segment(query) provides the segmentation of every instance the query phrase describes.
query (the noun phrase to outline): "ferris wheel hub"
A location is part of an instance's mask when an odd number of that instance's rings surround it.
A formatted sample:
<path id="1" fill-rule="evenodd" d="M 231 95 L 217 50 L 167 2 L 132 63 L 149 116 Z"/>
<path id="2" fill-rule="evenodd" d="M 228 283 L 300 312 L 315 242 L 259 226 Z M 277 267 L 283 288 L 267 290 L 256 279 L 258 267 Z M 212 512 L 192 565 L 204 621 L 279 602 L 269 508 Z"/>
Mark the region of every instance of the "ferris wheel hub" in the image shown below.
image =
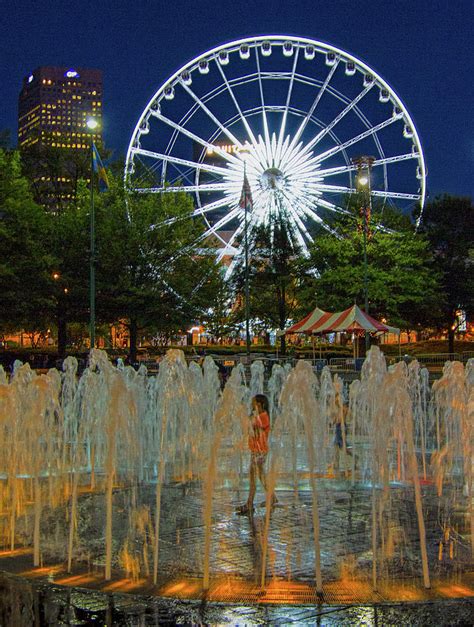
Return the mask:
<path id="1" fill-rule="evenodd" d="M 263 172 L 260 178 L 260 185 L 263 191 L 281 191 L 285 186 L 285 178 L 282 172 L 277 168 L 269 168 Z"/>

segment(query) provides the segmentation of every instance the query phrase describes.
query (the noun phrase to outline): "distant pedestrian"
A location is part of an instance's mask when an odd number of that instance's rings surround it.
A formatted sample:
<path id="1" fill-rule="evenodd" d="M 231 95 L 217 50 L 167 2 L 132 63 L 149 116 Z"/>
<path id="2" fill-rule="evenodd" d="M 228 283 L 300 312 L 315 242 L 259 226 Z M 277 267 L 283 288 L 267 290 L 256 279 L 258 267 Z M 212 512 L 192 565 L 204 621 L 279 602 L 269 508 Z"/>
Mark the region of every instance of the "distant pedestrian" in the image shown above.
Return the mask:
<path id="1" fill-rule="evenodd" d="M 335 476 L 339 476 L 340 472 L 340 452 L 343 451 L 348 455 L 352 455 L 347 442 L 347 407 L 344 403 L 339 391 L 336 391 L 335 398 L 334 434 L 334 455 L 333 468 Z"/>

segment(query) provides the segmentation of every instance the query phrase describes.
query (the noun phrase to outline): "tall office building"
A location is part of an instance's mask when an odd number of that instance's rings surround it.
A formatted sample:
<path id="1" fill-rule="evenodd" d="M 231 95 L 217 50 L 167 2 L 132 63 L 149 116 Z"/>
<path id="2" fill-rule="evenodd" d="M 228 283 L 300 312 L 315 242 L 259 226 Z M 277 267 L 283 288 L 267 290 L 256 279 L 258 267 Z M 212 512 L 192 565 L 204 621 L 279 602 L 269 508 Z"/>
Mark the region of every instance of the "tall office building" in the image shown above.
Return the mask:
<path id="1" fill-rule="evenodd" d="M 102 104 L 102 74 L 100 70 L 82 68 L 50 67 L 42 66 L 23 79 L 23 85 L 19 97 L 18 142 L 27 164 L 27 170 L 32 180 L 37 200 L 49 208 L 58 209 L 66 205 L 74 199 L 78 180 L 88 176 L 91 137 L 100 146 L 102 138 L 101 132 Z M 87 120 L 92 117 L 98 121 L 98 128 L 92 132 L 87 126 Z"/>

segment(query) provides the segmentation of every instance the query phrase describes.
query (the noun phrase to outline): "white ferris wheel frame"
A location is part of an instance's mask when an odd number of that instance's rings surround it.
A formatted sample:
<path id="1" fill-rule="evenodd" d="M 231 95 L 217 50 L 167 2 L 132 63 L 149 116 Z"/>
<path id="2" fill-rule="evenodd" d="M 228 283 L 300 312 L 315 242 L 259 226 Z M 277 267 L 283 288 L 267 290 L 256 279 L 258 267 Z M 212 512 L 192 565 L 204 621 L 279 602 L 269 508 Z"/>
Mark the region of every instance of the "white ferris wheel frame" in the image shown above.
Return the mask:
<path id="1" fill-rule="evenodd" d="M 276 150 L 289 156 L 285 166 L 307 168 L 313 163 L 312 177 L 313 193 L 321 194 L 327 192 L 354 193 L 355 189 L 350 187 L 325 185 L 320 176 L 348 172 L 350 177 L 356 166 L 348 164 L 346 148 L 369 136 L 373 138 L 381 155 L 385 155 L 377 133 L 394 120 L 404 120 L 404 135 L 412 141 L 411 151 L 404 154 L 374 160 L 373 166 L 383 165 L 385 191 L 372 190 L 374 196 L 417 200 L 423 210 L 426 194 L 426 165 L 419 135 L 413 120 L 404 104 L 389 83 L 368 65 L 353 55 L 339 48 L 313 39 L 284 35 L 266 35 L 240 39 L 217 46 L 199 55 L 181 67 L 159 87 L 147 104 L 134 129 L 128 148 L 124 176 L 126 184 L 130 185 L 135 154 L 159 160 L 163 165 L 161 187 L 137 189 L 142 192 L 187 191 L 194 194 L 198 205 L 192 215 L 204 217 L 209 227 L 202 239 L 212 234 L 221 239 L 217 231 L 233 217 L 243 216 L 238 203 L 243 180 L 242 157 L 226 153 L 212 143 L 222 132 L 241 150 L 245 145 L 232 133 L 232 125 L 237 121 L 243 122 L 253 143 L 258 143 L 248 122 L 252 116 L 262 113 L 266 123 L 266 113 L 277 109 L 264 101 L 258 51 L 268 42 L 270 53 L 272 44 L 281 46 L 286 57 L 295 54 L 292 80 L 294 80 L 299 50 L 313 50 L 313 59 L 316 54 L 334 55 L 325 81 L 319 87 L 319 98 L 326 90 L 347 105 L 327 126 L 316 121 L 322 128 L 317 137 L 329 134 L 336 145 L 322 154 L 323 158 L 342 151 L 346 162 L 345 166 L 320 170 L 321 155 L 303 162 L 301 156 L 283 145 L 284 121 L 280 130 L 280 144 Z M 227 120 L 220 121 L 205 104 L 213 99 L 217 88 L 206 93 L 202 98 L 196 96 L 182 78 L 195 72 L 208 73 L 210 61 L 215 61 L 224 80 L 217 95 L 227 89 L 234 102 L 237 112 Z M 387 164 L 408 159 L 417 160 L 417 178 L 419 182 L 419 194 L 410 194 L 387 191 Z M 205 147 L 211 147 L 226 160 L 228 168 L 190 161 L 171 155 L 177 137 L 176 133 L 181 133 Z M 362 111 L 356 105 L 373 86 L 389 94 L 383 102 L 391 102 L 394 108 L 391 118 L 373 127 Z M 364 75 L 364 89 L 352 100 L 329 84 L 340 61 L 353 64 L 352 75 L 357 71 Z M 229 82 L 221 66 L 226 66 L 230 54 L 240 53 L 246 47 L 256 49 L 257 79 L 248 74 Z M 140 136 L 149 132 L 149 120 L 153 115 L 175 130 L 164 153 L 158 153 L 140 148 Z M 174 88 L 179 83 L 196 102 L 177 123 L 161 115 L 160 102 L 168 96 L 174 97 Z M 231 88 L 251 80 L 258 80 L 263 105 L 248 111 L 242 111 Z M 333 128 L 349 111 L 354 111 L 368 130 L 342 144 L 333 133 Z M 185 124 L 195 114 L 194 107 L 203 109 L 216 126 L 214 133 L 207 140 L 186 129 Z M 174 187 L 164 186 L 168 162 L 195 170 L 195 184 Z M 284 119 L 290 112 L 303 118 L 305 125 L 316 120 L 311 117 L 319 101 L 317 96 L 312 112 L 298 110 L 290 105 L 289 95 L 287 102 L 282 108 Z M 227 201 L 216 201 L 202 207 L 199 192 L 220 191 L 228 193 Z M 199 183 L 201 169 L 228 177 L 221 183 Z M 228 216 L 211 226 L 206 214 L 215 209 L 228 206 Z M 299 229 L 311 239 L 301 219 L 311 210 L 301 202 L 301 214 L 295 211 L 292 217 Z M 234 243 L 240 234 L 238 228 L 229 244 L 223 241 L 224 247 L 219 254 L 219 258 L 230 253 L 238 256 Z M 336 206 L 320 198 L 320 206 L 330 209 Z M 265 146 L 254 147 L 264 160 Z M 268 133 L 265 138 L 264 145 L 273 140 Z M 291 44 L 291 52 L 285 54 L 287 44 Z M 365 84 L 365 77 L 372 77 L 370 83 Z M 300 233 L 300 244 L 305 242 Z M 228 199 L 232 191 L 232 202 Z"/>

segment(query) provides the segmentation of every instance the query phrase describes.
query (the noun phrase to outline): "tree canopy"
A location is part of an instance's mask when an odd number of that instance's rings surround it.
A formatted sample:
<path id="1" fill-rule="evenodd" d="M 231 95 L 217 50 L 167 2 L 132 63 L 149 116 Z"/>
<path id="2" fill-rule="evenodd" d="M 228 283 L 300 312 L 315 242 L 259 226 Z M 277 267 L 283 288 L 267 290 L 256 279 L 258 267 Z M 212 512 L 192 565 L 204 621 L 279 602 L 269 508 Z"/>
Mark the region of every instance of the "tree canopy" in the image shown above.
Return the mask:
<path id="1" fill-rule="evenodd" d="M 120 181 L 112 180 L 111 190 L 97 199 L 97 315 L 103 322 L 115 322 L 122 318 L 127 319 L 130 332 L 132 352 L 140 330 L 146 329 L 150 332 L 175 333 L 202 318 L 221 282 L 220 274 L 214 262 L 214 256 L 204 250 L 202 243 L 203 225 L 190 217 L 193 210 L 191 198 L 182 192 L 153 195 L 145 195 L 127 192 Z"/>
<path id="2" fill-rule="evenodd" d="M 470 317 L 474 311 L 474 207 L 471 199 L 466 197 L 457 197 L 445 195 L 436 198 L 425 206 L 419 230 L 427 237 L 434 255 L 436 266 L 440 274 L 441 289 L 443 297 L 441 301 L 441 323 L 448 332 L 449 344 L 449 352 L 454 352 L 454 335 L 459 323 L 458 310 L 462 310 Z"/>
<path id="3" fill-rule="evenodd" d="M 255 328 L 259 321 L 264 330 L 284 329 L 297 308 L 302 272 L 303 274 L 301 251 L 290 223 L 286 215 L 281 212 L 272 216 L 266 224 L 258 227 L 253 234 L 249 246 L 250 261 L 249 266 L 249 278 L 250 314 Z M 233 282 L 235 289 L 240 296 L 237 314 L 241 321 L 244 317 L 245 268 L 242 260 L 237 267 Z M 284 336 L 282 336 L 282 351 L 285 351 Z"/>
<path id="4" fill-rule="evenodd" d="M 204 237 L 205 225 L 193 216 L 192 198 L 179 191 L 145 195 L 129 191 L 124 186 L 120 167 L 109 174 L 111 184 L 108 192 L 95 194 L 96 220 L 96 309 L 98 325 L 127 324 L 130 332 L 132 359 L 141 335 L 171 336 L 198 322 L 206 322 L 209 330 L 218 337 L 231 332 L 244 320 L 245 269 L 242 260 L 238 263 L 230 286 L 223 281 L 223 268 L 216 265 L 214 252 Z M 35 202 L 30 182 L 23 174 L 19 152 L 0 148 L 0 324 L 3 331 L 12 328 L 38 332 L 57 324 L 59 344 L 65 349 L 67 322 L 85 324 L 89 321 L 90 193 L 86 180 L 77 180 L 76 200 L 55 211 L 46 211 Z M 473 207 L 471 199 L 441 196 L 426 205 L 418 231 L 407 217 L 391 207 L 374 206 L 369 221 L 366 241 L 369 312 L 405 329 L 418 329 L 425 325 L 447 328 L 451 351 L 460 309 L 470 315 L 474 312 L 474 250 Z M 318 231 L 307 257 L 303 256 L 286 214 L 278 212 L 251 234 L 249 275 L 250 291 L 250 313 L 254 329 L 265 331 L 286 327 L 289 322 L 317 306 L 329 310 L 340 310 L 355 303 L 364 306 L 364 217 L 360 212 L 361 198 L 350 198 L 345 215 L 334 216 L 330 232 Z M 235 302 L 231 308 L 232 288 Z"/>
<path id="5" fill-rule="evenodd" d="M 400 229 L 389 228 L 382 222 L 383 216 L 382 211 L 374 211 L 369 221 L 366 245 L 369 312 L 373 316 L 386 318 L 390 324 L 407 328 L 415 328 L 420 318 L 432 318 L 439 305 L 438 275 L 428 241 L 414 231 L 408 220 L 392 211 L 385 218 L 385 222 Z M 313 278 L 305 280 L 305 288 L 299 299 L 307 310 L 317 305 L 328 310 L 341 310 L 355 303 L 364 308 L 364 220 L 360 215 L 355 201 L 350 214 L 338 219 L 334 224 L 336 235 L 328 233 L 317 238 L 311 248 L 310 256 L 304 265 Z"/>
<path id="6" fill-rule="evenodd" d="M 191 218 L 192 200 L 182 192 L 154 195 L 132 194 L 125 189 L 121 178 L 110 174 L 111 186 L 108 192 L 95 195 L 96 217 L 96 303 L 98 323 L 126 322 L 130 328 L 131 352 L 135 352 L 139 332 L 172 334 L 205 317 L 213 296 L 222 286 L 221 274 L 214 262 L 214 255 L 202 246 L 203 224 Z M 34 202 L 28 180 L 22 175 L 19 153 L 0 151 L 0 321 L 4 328 L 8 324 L 25 329 L 30 326 L 47 327 L 53 320 L 58 326 L 58 335 L 65 346 L 66 322 L 87 322 L 89 317 L 90 207 L 90 193 L 84 181 L 78 183 L 77 200 L 62 211 L 48 212 Z"/>
<path id="7" fill-rule="evenodd" d="M 4 327 L 23 327 L 26 331 L 33 325 L 40 329 L 46 327 L 53 302 L 51 271 L 53 259 L 45 243 L 45 237 L 47 222 L 44 210 L 33 201 L 28 182 L 22 174 L 19 155 L 16 151 L 6 152 L 0 148 L 0 311 L 0 323 Z"/>

